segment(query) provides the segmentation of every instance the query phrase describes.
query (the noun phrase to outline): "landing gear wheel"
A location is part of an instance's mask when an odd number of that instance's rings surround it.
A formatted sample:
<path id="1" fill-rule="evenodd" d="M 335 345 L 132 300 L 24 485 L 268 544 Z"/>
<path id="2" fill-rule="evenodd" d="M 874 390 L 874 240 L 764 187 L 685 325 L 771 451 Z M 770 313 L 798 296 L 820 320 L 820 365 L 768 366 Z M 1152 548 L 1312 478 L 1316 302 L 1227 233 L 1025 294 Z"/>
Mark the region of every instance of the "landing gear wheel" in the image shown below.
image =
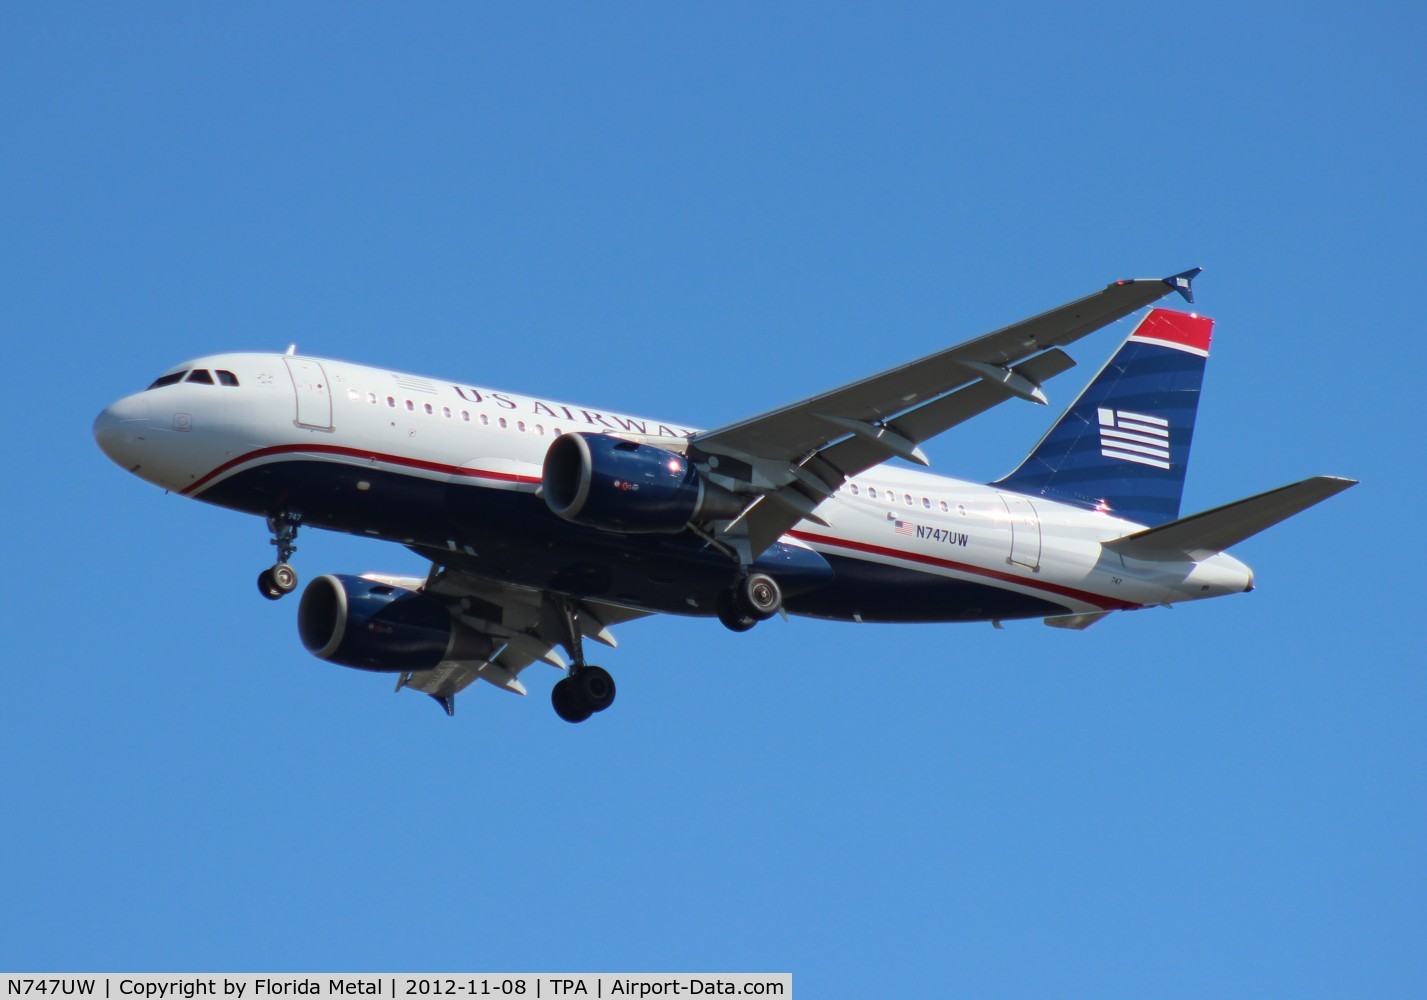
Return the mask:
<path id="1" fill-rule="evenodd" d="M 280 599 L 287 592 L 279 588 L 274 578 L 273 568 L 261 572 L 258 577 L 257 584 L 260 593 L 266 598 L 273 601 Z"/>
<path id="2" fill-rule="evenodd" d="M 557 682 L 552 690 L 552 704 L 557 715 L 566 722 L 573 723 L 583 722 L 593 714 L 593 710 L 585 700 L 582 693 L 576 685 L 574 678 L 566 677 Z"/>
<path id="3" fill-rule="evenodd" d="M 592 712 L 601 712 L 609 708 L 615 699 L 616 687 L 612 676 L 601 667 L 586 665 L 571 678 L 577 688 L 582 699 Z"/>
<path id="4" fill-rule="evenodd" d="M 770 576 L 760 573 L 756 573 L 743 578 L 735 585 L 733 593 L 733 604 L 736 609 L 746 616 L 759 621 L 767 620 L 777 614 L 782 606 L 782 594 L 777 582 Z"/>
<path id="5" fill-rule="evenodd" d="M 744 614 L 735 607 L 731 592 L 720 595 L 717 602 L 717 615 L 720 621 L 725 627 L 734 632 L 740 633 L 748 631 L 758 624 L 758 620 Z"/>
<path id="6" fill-rule="evenodd" d="M 297 574 L 291 566 L 285 563 L 280 563 L 260 573 L 257 583 L 260 593 L 269 600 L 277 600 L 294 590 L 298 582 Z"/>
<path id="7" fill-rule="evenodd" d="M 298 577 L 294 569 L 288 563 L 280 563 L 268 570 L 273 585 L 283 594 L 290 593 L 297 588 Z"/>

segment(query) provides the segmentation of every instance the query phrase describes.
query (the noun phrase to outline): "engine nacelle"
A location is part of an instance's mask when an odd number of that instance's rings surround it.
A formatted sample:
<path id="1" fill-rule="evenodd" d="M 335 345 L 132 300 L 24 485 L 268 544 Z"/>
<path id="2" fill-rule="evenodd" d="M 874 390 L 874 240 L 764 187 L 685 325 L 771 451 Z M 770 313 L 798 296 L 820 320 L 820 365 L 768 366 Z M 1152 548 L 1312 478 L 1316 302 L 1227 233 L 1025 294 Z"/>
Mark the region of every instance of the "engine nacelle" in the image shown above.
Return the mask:
<path id="1" fill-rule="evenodd" d="M 316 657 L 351 668 L 388 672 L 417 671 L 433 667 L 445 659 L 464 659 L 481 653 L 472 647 L 481 637 L 473 631 L 457 625 L 442 604 L 420 593 L 355 576 L 325 575 L 315 579 L 305 588 L 298 610 L 298 632 L 305 647 Z"/>
<path id="2" fill-rule="evenodd" d="M 551 512 L 573 522 L 610 531 L 633 533 L 678 533 L 700 517 L 733 517 L 740 510 L 737 496 L 704 481 L 687 457 L 664 449 L 601 434 L 567 433 L 554 440 L 547 452 L 542 471 L 542 495 Z"/>

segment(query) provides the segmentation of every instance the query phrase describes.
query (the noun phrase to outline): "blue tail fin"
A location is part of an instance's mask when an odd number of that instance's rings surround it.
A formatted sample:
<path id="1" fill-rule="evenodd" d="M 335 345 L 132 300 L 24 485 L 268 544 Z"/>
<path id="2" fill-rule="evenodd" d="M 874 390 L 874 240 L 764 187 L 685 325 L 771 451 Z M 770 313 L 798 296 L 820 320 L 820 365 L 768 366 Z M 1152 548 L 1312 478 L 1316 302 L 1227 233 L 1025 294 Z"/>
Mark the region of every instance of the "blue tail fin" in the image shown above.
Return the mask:
<path id="1" fill-rule="evenodd" d="M 1213 322 L 1208 318 L 1157 308 L 1144 318 L 1120 349 L 1015 471 L 993 484 L 1013 491 L 1102 510 L 1151 527 L 1177 519 Z"/>

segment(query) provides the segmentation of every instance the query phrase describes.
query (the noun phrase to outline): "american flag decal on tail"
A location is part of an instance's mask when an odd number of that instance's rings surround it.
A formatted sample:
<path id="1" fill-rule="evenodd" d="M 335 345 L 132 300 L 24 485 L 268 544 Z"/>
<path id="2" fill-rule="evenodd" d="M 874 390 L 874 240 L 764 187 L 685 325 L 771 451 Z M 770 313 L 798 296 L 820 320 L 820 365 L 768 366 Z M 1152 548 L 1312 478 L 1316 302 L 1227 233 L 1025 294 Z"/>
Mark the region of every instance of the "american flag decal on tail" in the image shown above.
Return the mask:
<path id="1" fill-rule="evenodd" d="M 1102 456 L 1136 463 L 1166 470 L 1170 469 L 1169 429 L 1168 421 L 1160 417 L 1100 407 L 1098 412 Z"/>

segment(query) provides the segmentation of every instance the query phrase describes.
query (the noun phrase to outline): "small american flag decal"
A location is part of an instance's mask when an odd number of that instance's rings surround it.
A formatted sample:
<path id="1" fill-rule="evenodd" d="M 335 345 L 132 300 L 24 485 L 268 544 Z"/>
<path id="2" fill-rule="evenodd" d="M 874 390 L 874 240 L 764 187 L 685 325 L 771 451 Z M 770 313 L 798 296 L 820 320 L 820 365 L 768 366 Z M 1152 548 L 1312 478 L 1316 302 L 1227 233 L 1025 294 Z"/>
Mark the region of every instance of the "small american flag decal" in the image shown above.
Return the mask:
<path id="1" fill-rule="evenodd" d="M 1166 419 L 1149 415 L 1098 407 L 1102 456 L 1141 464 L 1167 470 L 1170 468 L 1169 425 Z"/>
<path id="2" fill-rule="evenodd" d="M 893 520 L 894 529 L 896 533 L 909 536 L 915 534 L 915 528 L 914 523 L 898 519 Z"/>

